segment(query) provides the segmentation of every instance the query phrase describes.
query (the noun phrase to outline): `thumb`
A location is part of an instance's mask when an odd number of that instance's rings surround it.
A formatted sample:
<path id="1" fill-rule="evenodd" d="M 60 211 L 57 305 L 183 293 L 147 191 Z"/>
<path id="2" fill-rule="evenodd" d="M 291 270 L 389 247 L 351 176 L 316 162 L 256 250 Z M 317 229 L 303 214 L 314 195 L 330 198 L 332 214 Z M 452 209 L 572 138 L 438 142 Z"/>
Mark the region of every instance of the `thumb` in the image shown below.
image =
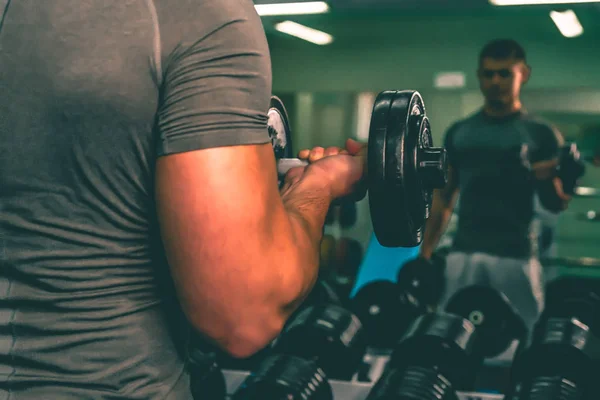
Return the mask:
<path id="1" fill-rule="evenodd" d="M 365 144 L 349 138 L 346 142 L 346 148 L 349 154 L 352 155 L 358 155 L 365 148 Z"/>

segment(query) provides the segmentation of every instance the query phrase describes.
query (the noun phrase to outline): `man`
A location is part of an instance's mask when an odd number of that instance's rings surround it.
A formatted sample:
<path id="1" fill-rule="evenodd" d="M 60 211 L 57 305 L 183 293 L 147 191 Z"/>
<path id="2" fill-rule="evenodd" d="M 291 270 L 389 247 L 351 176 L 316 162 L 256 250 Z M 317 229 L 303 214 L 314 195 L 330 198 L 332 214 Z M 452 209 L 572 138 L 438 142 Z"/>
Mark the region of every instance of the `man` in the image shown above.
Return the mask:
<path id="1" fill-rule="evenodd" d="M 536 191 L 543 206 L 556 214 L 565 209 L 569 199 L 562 190 L 562 184 L 555 174 L 559 147 L 564 143 L 558 130 L 526 113 L 520 99 L 521 88 L 528 80 L 531 73 L 523 48 L 513 40 L 495 40 L 486 45 L 480 53 L 478 76 L 485 102 L 482 109 L 473 115 L 454 124 L 446 134 L 445 141 L 449 159 L 449 178 L 446 188 L 435 192 L 431 216 L 426 226 L 425 235 L 420 251 L 420 256 L 429 260 L 452 214 L 456 199 L 460 193 L 457 230 L 454 237 L 452 249 L 446 260 L 446 291 L 441 302 L 442 308 L 450 297 L 463 287 L 474 284 L 490 285 L 503 292 L 508 297 L 530 327 L 534 324 L 543 305 L 543 280 L 542 267 L 531 252 L 530 225 L 534 212 L 534 199 Z M 533 173 L 522 167 L 521 155 L 518 150 L 523 143 L 527 145 Z"/>
<path id="2" fill-rule="evenodd" d="M 318 273 L 318 249 L 325 217 L 332 199 L 349 195 L 363 172 L 358 143 L 348 142 L 348 154 L 329 157 L 289 173 L 282 193 L 278 192 L 275 163 L 266 125 L 271 88 L 271 68 L 266 37 L 251 0 L 19 0 L 0 3 L 0 400 L 146 399 L 190 400 L 190 380 L 185 361 L 189 324 L 217 346 L 239 358 L 253 354 L 271 341 L 314 284 Z M 337 153 L 335 149 L 321 151 L 321 157 Z"/>

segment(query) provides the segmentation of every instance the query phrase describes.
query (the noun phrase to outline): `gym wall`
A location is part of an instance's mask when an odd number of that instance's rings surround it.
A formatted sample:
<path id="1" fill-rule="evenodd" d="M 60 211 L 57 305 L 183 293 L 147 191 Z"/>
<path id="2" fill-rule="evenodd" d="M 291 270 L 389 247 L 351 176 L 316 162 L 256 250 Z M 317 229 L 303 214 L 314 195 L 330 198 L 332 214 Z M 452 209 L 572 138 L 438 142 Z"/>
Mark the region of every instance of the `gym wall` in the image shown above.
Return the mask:
<path id="1" fill-rule="evenodd" d="M 526 108 L 556 124 L 566 137 L 581 144 L 583 131 L 591 125 L 600 123 L 600 54 L 596 46 L 598 35 L 588 30 L 582 37 L 571 39 L 563 38 L 545 15 L 540 16 L 521 10 L 492 18 L 475 15 L 449 15 L 368 16 L 361 20 L 345 17 L 327 18 L 322 16 L 305 17 L 304 24 L 328 31 L 341 31 L 345 34 L 330 46 L 316 46 L 269 30 L 270 20 L 264 20 L 271 49 L 273 64 L 273 89 L 288 105 L 294 132 L 294 145 L 296 149 L 320 145 L 342 145 L 345 137 L 351 136 L 360 138 L 367 133 L 370 110 L 375 94 L 384 89 L 417 89 L 423 94 L 432 125 L 434 143 L 441 144 L 444 133 L 453 122 L 477 110 L 483 104 L 475 73 L 479 49 L 491 38 L 511 37 L 520 41 L 527 51 L 529 64 L 533 67 L 532 76 L 522 95 Z M 600 235 L 600 224 L 584 219 L 589 210 L 600 210 L 600 199 L 574 199 L 568 212 L 559 217 L 555 256 L 600 257 L 600 247 L 594 245 Z M 367 246 L 371 231 L 367 200 L 359 204 L 357 225 L 343 234 L 357 239 Z M 463 87 L 447 89 L 436 88 L 435 75 L 445 72 L 461 72 L 465 78 Z M 589 168 L 582 184 L 600 188 L 600 168 Z"/>

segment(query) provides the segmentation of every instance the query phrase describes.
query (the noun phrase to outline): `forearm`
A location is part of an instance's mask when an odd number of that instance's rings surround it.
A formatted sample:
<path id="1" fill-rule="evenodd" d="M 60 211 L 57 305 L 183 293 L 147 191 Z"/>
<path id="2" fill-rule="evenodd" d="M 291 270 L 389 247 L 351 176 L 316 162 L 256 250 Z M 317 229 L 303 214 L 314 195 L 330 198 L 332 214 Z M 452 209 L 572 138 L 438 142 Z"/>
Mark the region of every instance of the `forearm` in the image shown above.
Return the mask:
<path id="1" fill-rule="evenodd" d="M 281 195 L 290 230 L 288 240 L 291 240 L 291 247 L 289 257 L 291 267 L 288 272 L 293 283 L 294 290 L 285 294 L 282 305 L 282 311 L 286 317 L 290 315 L 308 295 L 317 278 L 319 269 L 319 252 L 323 231 L 324 222 L 332 200 L 329 191 L 322 179 L 306 174 L 298 181 L 282 190 Z"/>
<path id="2" fill-rule="evenodd" d="M 440 192 L 442 191 L 436 191 L 434 194 L 433 204 L 429 219 L 426 224 L 424 236 L 420 251 L 420 255 L 428 260 L 431 257 L 441 237 L 445 231 L 452 214 L 454 206 L 454 195 L 446 195 Z"/>

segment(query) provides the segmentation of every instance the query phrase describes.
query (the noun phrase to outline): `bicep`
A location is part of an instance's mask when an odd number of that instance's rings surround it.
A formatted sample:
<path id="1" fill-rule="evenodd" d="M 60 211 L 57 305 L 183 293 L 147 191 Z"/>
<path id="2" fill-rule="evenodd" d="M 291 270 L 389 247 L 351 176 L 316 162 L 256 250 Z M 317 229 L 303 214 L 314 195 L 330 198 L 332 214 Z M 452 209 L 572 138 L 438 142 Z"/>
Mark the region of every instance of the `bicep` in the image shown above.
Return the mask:
<path id="1" fill-rule="evenodd" d="M 176 287 L 184 310 L 192 322 L 202 321 L 202 328 L 220 330 L 211 336 L 224 334 L 222 322 L 238 315 L 240 300 L 259 298 L 249 294 L 252 262 L 258 258 L 261 246 L 253 246 L 259 238 L 268 236 L 268 218 L 278 218 L 285 214 L 278 190 L 274 156 L 267 129 L 267 113 L 271 92 L 270 59 L 260 20 L 237 18 L 188 43 L 182 42 L 171 54 L 165 69 L 157 118 L 157 160 L 155 173 L 157 212 L 165 249 Z"/>
<path id="2" fill-rule="evenodd" d="M 267 236 L 269 225 L 264 222 L 281 216 L 281 208 L 276 179 L 274 158 L 271 146 L 267 144 L 209 149 L 172 155 L 160 158 L 157 163 L 156 174 L 156 189 L 157 209 L 162 238 L 173 278 L 184 310 L 192 321 L 213 322 L 222 315 L 236 315 L 235 310 L 227 310 L 228 305 L 235 302 L 234 296 L 253 298 L 244 294 L 251 290 L 248 286 L 252 263 L 261 251 L 255 239 Z M 224 296 L 231 296 L 231 302 L 225 301 Z"/>

